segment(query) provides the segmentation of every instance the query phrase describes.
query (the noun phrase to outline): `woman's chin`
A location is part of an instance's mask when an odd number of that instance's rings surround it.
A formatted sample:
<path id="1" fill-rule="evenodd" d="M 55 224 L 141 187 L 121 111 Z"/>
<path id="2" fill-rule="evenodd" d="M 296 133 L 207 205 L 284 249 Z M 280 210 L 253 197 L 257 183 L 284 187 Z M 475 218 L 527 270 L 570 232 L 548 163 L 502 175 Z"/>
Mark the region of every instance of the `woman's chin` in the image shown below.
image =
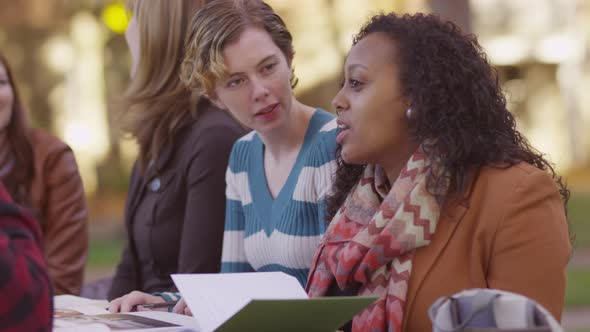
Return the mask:
<path id="1" fill-rule="evenodd" d="M 360 156 L 359 156 L 352 151 L 350 151 L 344 147 L 343 148 L 341 152 L 341 157 L 344 162 L 348 164 L 365 164 Z"/>

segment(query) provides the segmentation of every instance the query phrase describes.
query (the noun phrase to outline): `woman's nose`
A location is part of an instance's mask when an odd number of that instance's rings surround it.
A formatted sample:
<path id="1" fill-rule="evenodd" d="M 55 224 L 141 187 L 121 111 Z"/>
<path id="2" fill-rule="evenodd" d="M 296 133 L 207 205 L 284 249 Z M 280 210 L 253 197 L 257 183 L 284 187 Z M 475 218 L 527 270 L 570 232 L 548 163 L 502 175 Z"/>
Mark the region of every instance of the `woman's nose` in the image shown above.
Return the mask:
<path id="1" fill-rule="evenodd" d="M 347 109 L 347 104 L 344 99 L 341 95 L 340 91 L 333 99 L 332 102 L 332 106 L 335 111 L 337 115 L 343 111 Z"/>
<path id="2" fill-rule="evenodd" d="M 264 81 L 265 80 L 258 79 L 254 79 L 253 81 L 252 79 L 253 89 L 253 95 L 254 99 L 258 101 L 259 100 L 265 98 L 269 95 L 269 90 L 266 85 Z"/>

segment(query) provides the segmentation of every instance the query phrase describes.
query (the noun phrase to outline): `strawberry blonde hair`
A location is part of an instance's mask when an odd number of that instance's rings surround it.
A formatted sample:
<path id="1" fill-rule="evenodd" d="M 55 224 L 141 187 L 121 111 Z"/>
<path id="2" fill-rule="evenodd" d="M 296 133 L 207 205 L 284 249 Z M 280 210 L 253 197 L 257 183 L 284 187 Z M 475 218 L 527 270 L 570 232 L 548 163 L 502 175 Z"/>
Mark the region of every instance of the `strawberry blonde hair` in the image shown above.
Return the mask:
<path id="1" fill-rule="evenodd" d="M 243 31 L 250 26 L 265 30 L 286 58 L 288 65 L 291 66 L 294 55 L 292 36 L 281 17 L 268 4 L 260 0 L 216 0 L 208 3 L 196 14 L 191 24 L 190 31 L 186 44 L 186 51 L 181 70 L 181 78 L 189 88 L 203 95 L 214 96 L 214 88 L 216 80 L 225 76 L 227 72 L 223 59 L 223 50 L 228 44 L 237 41 Z M 298 81 L 292 74 L 291 85 L 294 88 Z"/>

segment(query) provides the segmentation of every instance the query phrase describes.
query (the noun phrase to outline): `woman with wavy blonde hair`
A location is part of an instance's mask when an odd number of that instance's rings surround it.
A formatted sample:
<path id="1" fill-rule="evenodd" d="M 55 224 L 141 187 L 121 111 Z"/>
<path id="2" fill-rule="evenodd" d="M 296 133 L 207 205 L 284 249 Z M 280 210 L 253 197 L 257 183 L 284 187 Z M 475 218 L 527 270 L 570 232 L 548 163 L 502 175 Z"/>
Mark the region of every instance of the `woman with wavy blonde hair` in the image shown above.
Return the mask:
<path id="1" fill-rule="evenodd" d="M 332 175 L 336 168 L 336 123 L 333 115 L 323 110 L 303 104 L 295 96 L 293 89 L 296 82 L 292 65 L 294 54 L 292 36 L 281 17 L 267 4 L 260 0 L 218 0 L 209 2 L 193 17 L 180 76 L 188 87 L 201 94 L 217 106 L 228 111 L 243 124 L 253 130 L 235 143 L 230 156 L 226 179 L 226 210 L 221 267 L 221 273 L 280 271 L 295 277 L 304 286 L 315 249 L 325 229 L 325 198 L 331 185 Z M 131 305 L 163 301 L 161 297 L 135 292 L 121 306 L 117 303 L 111 305 L 111 311 L 128 311 Z M 181 302 L 174 310 L 183 312 L 185 308 Z"/>
<path id="2" fill-rule="evenodd" d="M 205 2 L 197 0 L 137 0 L 127 2 L 133 13 L 126 35 L 132 58 L 131 81 L 121 102 L 123 129 L 139 144 L 139 156 L 132 173 L 126 206 L 125 221 L 128 233 L 128 241 L 107 298 L 114 299 L 135 290 L 153 293 L 175 291 L 170 273 L 208 273 L 219 272 L 225 208 L 224 175 L 233 142 L 245 132 L 229 114 L 189 91 L 180 80 L 179 72 L 184 52 L 183 42 L 193 15 Z"/>

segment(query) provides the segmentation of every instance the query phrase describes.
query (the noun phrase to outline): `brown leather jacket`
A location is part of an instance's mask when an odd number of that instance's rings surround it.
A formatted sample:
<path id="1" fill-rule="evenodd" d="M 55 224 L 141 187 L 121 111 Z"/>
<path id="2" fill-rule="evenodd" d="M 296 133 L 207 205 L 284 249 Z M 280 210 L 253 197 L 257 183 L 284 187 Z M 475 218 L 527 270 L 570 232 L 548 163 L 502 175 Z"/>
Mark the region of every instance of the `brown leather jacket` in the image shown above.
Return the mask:
<path id="1" fill-rule="evenodd" d="M 88 214 L 82 182 L 72 150 L 62 141 L 40 130 L 32 130 L 30 135 L 34 155 L 35 173 L 31 186 L 31 199 L 33 212 L 41 224 L 43 236 L 43 249 L 47 262 L 50 276 L 56 295 L 63 294 L 79 294 L 82 285 L 88 247 L 87 218 Z"/>

